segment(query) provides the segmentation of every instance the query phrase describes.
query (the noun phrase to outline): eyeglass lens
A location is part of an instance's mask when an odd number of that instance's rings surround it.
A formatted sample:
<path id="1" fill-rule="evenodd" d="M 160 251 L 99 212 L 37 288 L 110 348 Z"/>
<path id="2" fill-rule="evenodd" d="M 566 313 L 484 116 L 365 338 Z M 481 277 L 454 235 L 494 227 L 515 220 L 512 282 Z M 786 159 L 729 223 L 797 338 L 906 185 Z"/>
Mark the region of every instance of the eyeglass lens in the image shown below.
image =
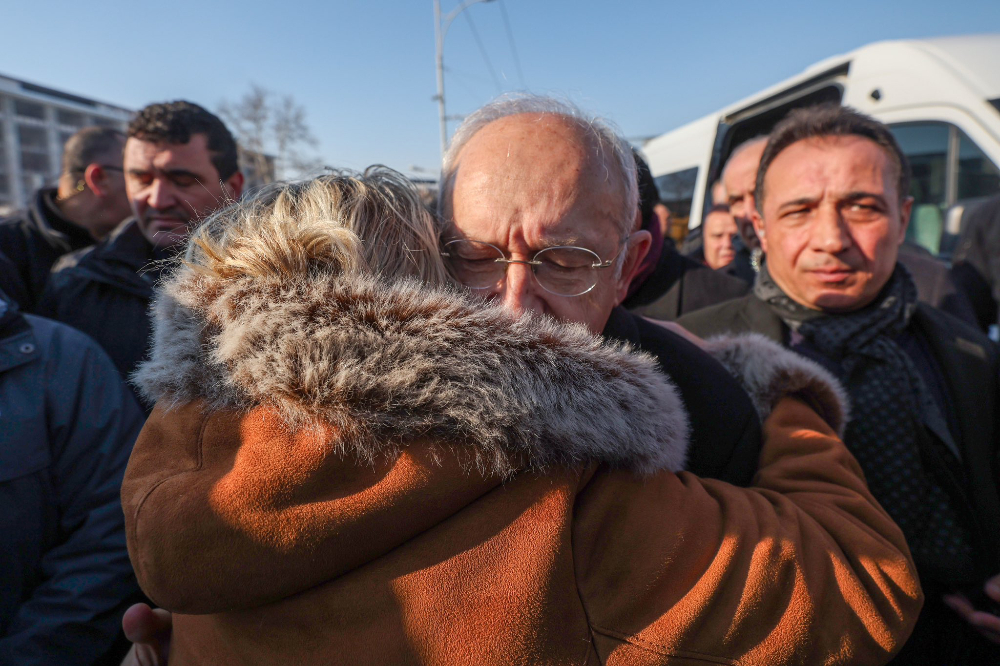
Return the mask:
<path id="1" fill-rule="evenodd" d="M 593 252 L 584 248 L 568 247 L 554 247 L 540 250 L 530 262 L 533 274 L 539 285 L 551 293 L 563 296 L 577 296 L 589 292 L 598 282 L 598 267 L 601 263 L 600 257 Z M 496 287 L 504 280 L 508 264 L 512 262 L 496 247 L 484 242 L 468 240 L 456 240 L 445 244 L 445 251 L 457 279 L 466 286 L 475 289 L 487 289 Z"/>

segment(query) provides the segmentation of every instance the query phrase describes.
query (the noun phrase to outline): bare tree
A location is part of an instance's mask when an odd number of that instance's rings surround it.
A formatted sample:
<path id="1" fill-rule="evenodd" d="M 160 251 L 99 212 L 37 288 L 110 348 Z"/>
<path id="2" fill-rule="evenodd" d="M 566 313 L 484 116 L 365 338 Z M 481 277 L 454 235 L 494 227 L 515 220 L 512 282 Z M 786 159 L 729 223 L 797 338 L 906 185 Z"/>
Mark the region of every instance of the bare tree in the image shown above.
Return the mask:
<path id="1" fill-rule="evenodd" d="M 223 102 L 218 106 L 219 114 L 236 135 L 240 148 L 242 165 L 248 172 L 248 179 L 256 186 L 279 179 L 302 177 L 321 168 L 322 162 L 308 151 L 315 146 L 316 141 L 308 125 L 304 108 L 296 102 L 291 95 L 280 96 L 256 84 L 251 84 L 250 90 L 235 102 Z"/>

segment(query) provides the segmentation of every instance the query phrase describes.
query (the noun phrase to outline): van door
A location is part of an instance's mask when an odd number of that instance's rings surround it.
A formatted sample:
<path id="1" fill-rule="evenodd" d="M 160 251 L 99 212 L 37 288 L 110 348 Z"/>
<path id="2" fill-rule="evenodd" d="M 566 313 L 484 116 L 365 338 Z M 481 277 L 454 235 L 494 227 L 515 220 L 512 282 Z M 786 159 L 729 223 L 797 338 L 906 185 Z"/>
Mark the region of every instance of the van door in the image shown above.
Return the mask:
<path id="1" fill-rule="evenodd" d="M 978 145 L 954 124 L 941 121 L 919 121 L 889 124 L 910 164 L 912 173 L 910 194 L 915 200 L 906 238 L 946 259 L 950 257 L 956 245 L 960 228 L 960 217 L 963 209 L 987 196 L 1000 192 L 1000 170 Z"/>

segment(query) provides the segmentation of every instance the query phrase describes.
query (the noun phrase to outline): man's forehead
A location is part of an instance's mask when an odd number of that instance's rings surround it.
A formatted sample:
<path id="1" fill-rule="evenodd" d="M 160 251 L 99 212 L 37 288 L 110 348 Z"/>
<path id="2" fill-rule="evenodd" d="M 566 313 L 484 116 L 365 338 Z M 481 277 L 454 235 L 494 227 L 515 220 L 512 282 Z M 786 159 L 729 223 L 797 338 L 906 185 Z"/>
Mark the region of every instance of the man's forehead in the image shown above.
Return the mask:
<path id="1" fill-rule="evenodd" d="M 457 157 L 454 168 L 453 185 L 455 196 L 521 198 L 540 199 L 553 204 L 572 201 L 588 194 L 620 196 L 606 150 L 596 150 L 588 136 L 569 119 L 549 114 L 518 114 L 492 121 L 470 138 Z"/>
<path id="2" fill-rule="evenodd" d="M 719 211 L 715 211 L 708 214 L 705 219 L 706 230 L 720 230 L 730 226 L 735 227 L 735 221 L 730 213 Z"/>
<path id="3" fill-rule="evenodd" d="M 562 245 L 579 246 L 591 248 L 606 245 L 605 239 L 611 240 L 617 237 L 617 229 L 606 220 L 597 217 L 584 215 L 576 216 L 568 215 L 561 218 L 548 220 L 543 224 L 527 223 L 521 218 L 492 217 L 482 216 L 472 217 L 459 215 L 447 225 L 445 236 L 450 239 L 465 238 L 489 242 L 505 249 L 509 245 L 526 246 L 536 250 Z"/>
<path id="4" fill-rule="evenodd" d="M 152 160 L 156 166 L 174 161 L 195 162 L 211 162 L 211 154 L 208 150 L 206 134 L 193 134 L 187 143 L 174 143 L 148 140 L 140 137 L 129 137 L 126 142 L 124 153 L 125 161 L 144 160 Z"/>
<path id="5" fill-rule="evenodd" d="M 517 114 L 496 120 L 486 125 L 473 135 L 459 153 L 456 162 L 459 175 L 483 172 L 485 176 L 509 177 L 511 173 L 527 172 L 550 179 L 579 179 L 605 169 L 603 151 L 594 150 L 592 139 L 570 119 L 550 114 Z"/>
<path id="6" fill-rule="evenodd" d="M 884 149 L 865 137 L 851 135 L 811 137 L 791 144 L 775 157 L 765 177 L 769 189 L 779 186 L 772 183 L 772 172 L 777 174 L 788 173 L 796 176 L 781 178 L 781 192 L 790 197 L 828 183 L 830 179 L 835 179 L 838 189 L 852 190 L 856 187 L 863 191 L 876 188 L 879 192 L 894 185 L 890 171 L 894 168 Z"/>
<path id="7" fill-rule="evenodd" d="M 744 149 L 731 157 L 723 172 L 723 182 L 730 194 L 736 193 L 730 188 L 741 188 L 753 183 L 755 179 L 760 160 L 765 146 L 763 142 Z"/>

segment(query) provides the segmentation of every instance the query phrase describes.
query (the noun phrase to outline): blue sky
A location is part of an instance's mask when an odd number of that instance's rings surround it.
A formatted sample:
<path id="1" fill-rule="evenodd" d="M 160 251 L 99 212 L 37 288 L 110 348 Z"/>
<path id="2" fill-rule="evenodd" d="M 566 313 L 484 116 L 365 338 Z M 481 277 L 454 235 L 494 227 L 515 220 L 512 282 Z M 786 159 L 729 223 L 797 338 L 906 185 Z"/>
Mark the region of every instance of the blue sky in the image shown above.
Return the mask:
<path id="1" fill-rule="evenodd" d="M 154 4 L 113 0 L 92 4 L 44 1 L 8 3 L 4 10 L 5 34 L 1 73 L 136 109 L 152 101 L 185 98 L 214 110 L 224 100 L 238 99 L 253 82 L 280 94 L 291 94 L 307 111 L 307 119 L 319 141 L 316 151 L 325 164 L 355 168 L 378 162 L 409 172 L 413 166 L 435 171 L 439 163 L 433 7 L 432 0 L 347 0 L 226 3 L 190 0 Z M 699 1 L 496 0 L 469 8 L 453 22 L 445 43 L 447 113 L 466 114 L 502 91 L 524 90 L 561 96 L 614 121 L 628 137 L 663 133 L 796 73 L 818 60 L 879 40 L 1000 31 L 1000 0 L 839 0 L 824 3 Z M 443 14 L 457 7 L 457 0 L 441 0 Z M 489 59 L 488 66 L 475 39 L 476 32 Z M 504 9 L 517 54 L 510 46 Z"/>

